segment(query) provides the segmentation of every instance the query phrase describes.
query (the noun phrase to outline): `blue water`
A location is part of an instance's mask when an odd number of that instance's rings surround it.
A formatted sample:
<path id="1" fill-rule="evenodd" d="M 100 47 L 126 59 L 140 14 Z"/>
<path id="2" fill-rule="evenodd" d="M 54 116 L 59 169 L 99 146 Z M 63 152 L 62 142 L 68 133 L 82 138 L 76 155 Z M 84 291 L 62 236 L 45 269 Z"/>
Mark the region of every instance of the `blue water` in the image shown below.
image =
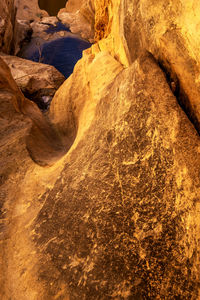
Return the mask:
<path id="1" fill-rule="evenodd" d="M 47 42 L 40 46 L 40 52 L 38 49 L 33 51 L 34 52 L 28 51 L 28 55 L 24 58 L 37 62 L 40 62 L 46 64 L 52 65 L 63 74 L 67 79 L 73 71 L 76 62 L 82 57 L 82 51 L 90 47 L 91 45 L 90 43 L 84 40 L 78 38 L 70 37 L 64 37 L 53 41 Z"/>
<path id="2" fill-rule="evenodd" d="M 60 22 L 57 22 L 56 25 L 57 26 L 55 26 L 51 24 L 49 24 L 49 27 L 44 31 L 49 34 L 53 33 L 52 34 L 57 32 L 64 31 L 70 32 L 70 31 L 69 27 L 65 25 Z"/>

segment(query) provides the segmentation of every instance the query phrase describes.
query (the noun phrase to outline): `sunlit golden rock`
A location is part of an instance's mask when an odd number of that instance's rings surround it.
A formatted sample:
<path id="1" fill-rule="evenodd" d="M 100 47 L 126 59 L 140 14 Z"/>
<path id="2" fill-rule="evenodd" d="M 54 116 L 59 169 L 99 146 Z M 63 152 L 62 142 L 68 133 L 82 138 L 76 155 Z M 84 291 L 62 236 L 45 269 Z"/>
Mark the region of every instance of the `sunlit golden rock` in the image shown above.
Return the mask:
<path id="1" fill-rule="evenodd" d="M 99 45 L 102 50 L 107 50 L 121 62 L 126 66 L 130 65 L 144 50 L 150 52 L 156 59 L 166 73 L 169 81 L 172 85 L 176 95 L 181 104 L 188 113 L 198 130 L 200 130 L 199 119 L 200 121 L 200 112 L 199 75 L 200 71 L 199 64 L 199 35 L 197 34 L 200 24 L 200 5 L 193 1 L 188 2 L 182 1 L 148 1 L 144 0 L 140 1 L 103 1 L 95 0 L 95 4 L 96 12 L 95 17 L 96 39 L 99 40 Z"/>

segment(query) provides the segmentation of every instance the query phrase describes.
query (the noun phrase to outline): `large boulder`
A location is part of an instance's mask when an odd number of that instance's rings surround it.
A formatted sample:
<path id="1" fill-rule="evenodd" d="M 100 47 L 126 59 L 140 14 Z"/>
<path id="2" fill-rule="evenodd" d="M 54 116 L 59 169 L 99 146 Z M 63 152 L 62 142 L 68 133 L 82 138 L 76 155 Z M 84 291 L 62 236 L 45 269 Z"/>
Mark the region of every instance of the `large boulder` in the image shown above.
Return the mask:
<path id="1" fill-rule="evenodd" d="M 49 41 L 57 39 L 61 37 L 71 36 L 72 34 L 69 29 L 68 27 L 67 27 L 59 21 L 57 17 L 53 16 L 55 17 L 45 17 L 40 19 L 42 20 L 32 22 L 30 26 L 31 26 L 33 32 L 32 34 L 32 38 L 38 38 L 38 37 L 44 40 L 45 41 Z"/>
<path id="2" fill-rule="evenodd" d="M 6 53 L 8 53 L 11 51 L 12 47 L 13 35 L 15 20 L 15 13 L 14 0 L 1 0 L 0 5 L 0 51 L 2 51 Z"/>
<path id="3" fill-rule="evenodd" d="M 40 63 L 36 63 L 29 60 L 26 60 L 15 56 L 3 55 L 0 54 L 0 57 L 7 63 L 10 68 L 12 75 L 16 82 L 19 87 L 26 97 L 34 101 L 41 109 L 45 110 L 48 108 L 51 101 L 55 93 L 60 86 L 65 80 L 64 76 L 52 66 Z"/>

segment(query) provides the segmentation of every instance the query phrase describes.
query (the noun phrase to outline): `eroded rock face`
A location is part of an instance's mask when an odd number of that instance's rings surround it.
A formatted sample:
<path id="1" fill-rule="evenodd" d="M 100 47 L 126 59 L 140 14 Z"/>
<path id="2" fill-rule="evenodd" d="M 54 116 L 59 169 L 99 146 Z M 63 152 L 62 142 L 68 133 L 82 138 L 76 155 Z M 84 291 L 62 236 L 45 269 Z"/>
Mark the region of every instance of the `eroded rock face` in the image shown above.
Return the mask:
<path id="1" fill-rule="evenodd" d="M 18 86 L 22 91 L 26 97 L 34 101 L 41 109 L 45 110 L 48 108 L 51 101 L 56 91 L 61 85 L 64 81 L 65 77 L 52 66 L 39 63 L 35 63 L 29 60 L 25 60 L 21 58 L 14 56 L 4 55 L 0 55 L 1 58 L 7 63 L 11 70 L 12 75 Z"/>
<path id="2" fill-rule="evenodd" d="M 11 51 L 12 47 L 13 34 L 15 19 L 15 14 L 14 1 L 12 0 L 2 0 L 0 4 L 0 50 L 6 53 L 8 53 Z"/>

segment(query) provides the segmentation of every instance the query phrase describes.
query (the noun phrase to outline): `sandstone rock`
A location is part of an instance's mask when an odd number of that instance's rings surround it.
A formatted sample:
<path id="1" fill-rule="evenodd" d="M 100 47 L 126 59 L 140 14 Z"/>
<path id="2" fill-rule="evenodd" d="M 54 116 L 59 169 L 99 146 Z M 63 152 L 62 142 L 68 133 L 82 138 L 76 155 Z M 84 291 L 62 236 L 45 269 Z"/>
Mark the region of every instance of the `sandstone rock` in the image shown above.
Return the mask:
<path id="1" fill-rule="evenodd" d="M 21 89 L 25 96 L 37 103 L 40 108 L 44 110 L 48 108 L 52 98 L 57 90 L 64 81 L 65 77 L 58 71 L 52 66 L 40 63 L 37 63 L 17 57 L 13 56 L 5 55 L 0 55 L 1 58 L 7 63 L 10 68 L 12 75 L 16 82 L 19 88 Z"/>
<path id="2" fill-rule="evenodd" d="M 198 48 L 199 40 L 199 36 L 196 37 L 200 22 L 200 16 L 198 12 L 200 9 L 200 5 L 193 1 L 189 3 L 182 1 L 161 1 L 157 2 L 144 0 L 139 2 L 137 1 L 105 1 L 95 0 L 95 37 L 99 42 L 100 49 L 110 51 L 114 57 L 117 57 L 126 67 L 137 58 L 144 49 L 150 52 L 156 59 L 165 71 L 169 80 L 174 86 L 175 93 L 179 101 L 190 117 L 198 130 L 200 130 L 199 122 L 200 118 L 199 100 L 200 96 L 199 91 L 199 53 Z"/>
<path id="3" fill-rule="evenodd" d="M 5 284 L 7 275 L 11 279 L 10 283 L 18 286 L 18 279 L 17 279 L 14 265 L 17 263 L 19 257 L 17 254 L 18 251 L 16 247 L 12 256 L 9 251 L 15 244 L 16 235 L 11 235 L 13 238 L 9 239 L 12 227 L 12 223 L 16 221 L 29 207 L 29 203 L 16 203 L 17 196 L 21 183 L 24 179 L 25 174 L 35 168 L 27 149 L 32 141 L 32 147 L 38 147 L 37 151 L 45 152 L 45 159 L 48 155 L 48 151 L 52 154 L 52 146 L 55 150 L 55 144 L 57 144 L 57 139 L 55 135 L 52 135 L 53 130 L 49 128 L 48 122 L 44 118 L 40 111 L 34 103 L 25 98 L 20 91 L 11 75 L 9 68 L 0 57 L 0 147 L 0 222 L 0 262 L 1 266 L 0 277 L 0 298 L 5 300 L 10 298 L 15 299 L 28 299 L 31 294 L 27 295 L 26 292 L 18 294 L 12 288 L 9 284 Z M 29 252 L 28 262 L 31 270 L 33 261 L 33 255 Z M 19 235 L 18 245 L 23 244 L 23 236 Z M 34 132 L 37 128 L 37 137 L 34 137 Z M 49 144 L 50 139 L 53 139 L 53 145 Z M 42 136 L 43 143 L 40 145 L 41 137 Z M 22 228 L 19 223 L 18 229 Z M 46 148 L 44 142 L 46 141 L 47 143 Z M 49 139 L 49 134 L 53 137 Z M 15 278 L 16 282 L 11 281 Z"/>
<path id="4" fill-rule="evenodd" d="M 13 0 L 9 1 L 10 0 L 1 0 L 0 5 L 0 51 L 2 51 L 6 53 L 8 53 L 11 51 L 12 47 L 13 34 L 15 19 L 15 11 L 14 4 Z"/>
<path id="5" fill-rule="evenodd" d="M 107 54 L 100 54 L 95 57 L 91 55 L 85 61 L 87 68 L 77 65 L 73 75 L 61 88 L 54 98 L 51 113 L 57 128 L 65 134 L 70 127 L 73 117 L 78 126 L 77 135 L 64 168 L 52 191 L 44 199 L 45 203 L 33 225 L 35 242 L 41 254 L 40 278 L 45 278 L 44 282 L 51 282 L 51 286 L 45 294 L 52 293 L 56 299 L 58 279 L 63 289 L 61 294 L 64 298 L 68 294 L 70 299 L 107 299 L 111 297 L 117 299 L 142 299 L 169 298 L 198 299 L 199 272 L 197 268 L 199 257 L 199 195 L 200 183 L 198 176 L 200 165 L 200 139 L 190 122 L 179 106 L 168 85 L 162 72 L 151 57 L 142 58 L 125 70 L 120 72 L 120 65 Z M 74 85 L 79 75 L 84 79 L 79 96 Z M 95 72 L 97 65 L 102 67 L 100 73 Z M 63 114 L 59 112 L 58 101 Z M 53 269 L 53 276 L 48 272 Z M 75 111 L 72 117 L 71 110 Z"/>
<path id="6" fill-rule="evenodd" d="M 56 25 L 58 22 L 58 20 L 56 16 L 53 16 L 49 17 L 43 17 L 40 22 L 43 24 L 46 24 L 56 26 Z"/>
<path id="7" fill-rule="evenodd" d="M 70 0 L 66 2 L 66 10 L 69 12 L 74 13 L 79 10 L 80 10 L 81 6 L 86 2 L 88 1 L 80 0 L 81 1 L 74 0 Z"/>
<path id="8" fill-rule="evenodd" d="M 80 34 L 82 38 L 84 38 L 92 42 L 94 41 L 94 18 L 95 20 L 94 11 L 94 7 L 93 2 L 92 0 L 88 0 L 86 1 L 81 1 L 78 3 L 74 1 L 68 1 L 66 4 L 66 8 L 60 10 L 58 14 L 58 17 L 62 22 L 70 27 L 71 32 L 78 34 Z"/>
<path id="9" fill-rule="evenodd" d="M 198 219 L 200 182 L 198 176 L 200 164 L 200 140 L 189 120 L 179 106 L 169 87 L 161 70 L 151 57 L 143 57 L 125 70 L 112 56 L 104 52 L 94 56 L 88 49 L 83 58 L 77 65 L 73 74 L 64 84 L 55 96 L 49 116 L 66 144 L 76 132 L 76 138 L 70 150 L 63 159 L 44 172 L 36 166 L 26 176 L 19 189 L 18 196 L 15 201 L 15 214 L 20 202 L 23 206 L 27 200 L 30 207 L 20 211 L 21 216 L 13 221 L 11 232 L 17 234 L 18 240 L 8 237 L 8 246 L 12 246 L 9 257 L 5 283 L 9 288 L 14 281 L 14 288 L 6 291 L 7 299 L 11 294 L 14 299 L 25 289 L 25 299 L 56 299 L 60 296 L 64 299 L 135 299 L 176 297 L 186 299 L 198 299 L 199 272 L 197 268 L 199 257 L 199 223 Z M 14 271 L 9 279 L 10 264 L 14 262 Z M 33 253 L 31 267 L 27 268 L 29 262 L 29 252 Z M 28 191 L 37 191 L 37 196 L 32 192 L 27 195 Z M 51 182 L 50 186 L 44 187 L 47 181 Z M 23 257 L 21 265 L 16 260 Z M 19 244 L 18 238 L 23 239 L 23 243 Z M 18 275 L 23 271 L 23 278 Z M 27 284 L 32 279 L 33 285 Z"/>
<path id="10" fill-rule="evenodd" d="M 23 96 L 18 90 L 14 80 L 12 81 L 9 69 L 0 58 L 0 262 L 1 266 L 0 277 L 0 299 L 6 299 L 4 292 L 6 288 L 4 284 L 5 282 L 5 278 L 6 270 L 4 269 L 6 257 L 4 250 L 8 233 L 8 224 L 11 220 L 7 220 L 9 213 L 13 210 L 11 209 L 13 202 L 13 195 L 15 195 L 18 187 L 23 179 L 25 173 L 30 166 L 29 162 L 32 163 L 26 149 L 25 139 L 31 127 L 31 121 L 23 115 L 16 111 L 12 103 L 14 101 L 16 104 L 17 90 L 18 92 L 18 102 Z"/>
<path id="11" fill-rule="evenodd" d="M 40 9 L 38 5 L 38 0 L 31 0 L 33 1 L 25 0 L 15 0 L 15 4 L 17 8 L 17 16 L 16 14 L 17 19 L 24 20 L 40 20 L 40 18 L 45 17 L 49 16 L 48 15 L 47 11 L 43 10 Z"/>
<path id="12" fill-rule="evenodd" d="M 88 40 L 91 42 L 93 42 L 94 31 L 91 25 L 87 21 L 79 12 L 73 13 L 68 13 L 62 10 L 62 11 L 58 13 L 58 17 L 61 21 L 64 24 L 70 27 L 71 32 L 79 35 L 83 38 Z"/>
<path id="13" fill-rule="evenodd" d="M 39 38 L 45 41 L 51 41 L 60 38 L 60 36 L 65 37 L 71 36 L 73 35 L 67 27 L 60 23 L 60 22 L 57 17 L 48 17 L 43 18 L 39 21 L 35 21 L 31 23 L 31 27 L 33 31 L 32 38 Z"/>
<path id="14" fill-rule="evenodd" d="M 12 54 L 17 55 L 18 53 L 25 43 L 27 43 L 30 41 L 32 33 L 32 29 L 30 25 L 29 21 L 25 20 L 16 20 L 15 26 L 14 33 L 13 49 Z"/>
<path id="15" fill-rule="evenodd" d="M 173 93 L 176 88 L 176 78 L 170 83 L 160 68 L 159 63 L 165 68 L 165 55 L 169 55 L 171 47 L 170 42 L 168 51 L 162 53 L 163 62 L 153 53 L 164 49 L 161 38 L 155 39 L 166 29 L 161 26 L 163 16 L 168 15 L 169 21 L 179 12 L 179 24 L 185 23 L 183 19 L 186 4 L 182 2 L 182 12 L 176 2 L 165 2 L 166 6 L 160 1 L 149 7 L 146 1 L 106 1 L 95 0 L 95 23 L 97 44 L 85 51 L 83 57 L 76 65 L 73 73 L 60 88 L 54 97 L 48 116 L 51 125 L 27 99 L 16 101 L 19 90 L 13 87 L 11 91 L 16 91 L 14 103 L 20 103 L 21 111 L 32 117 L 35 124 L 26 141 L 26 145 L 32 158 L 46 169 L 29 161 L 20 171 L 22 175 L 15 183 L 15 168 L 7 178 L 3 198 L 7 204 L 6 221 L 2 222 L 6 231 L 1 244 L 6 257 L 2 262 L 3 281 L 0 290 L 0 298 L 17 300 L 94 299 L 200 299 L 199 285 L 200 279 L 199 263 L 200 249 L 199 195 L 200 189 L 200 139 L 194 127 L 179 105 Z M 185 49 L 191 54 L 196 45 L 188 33 L 180 30 L 185 37 L 183 54 L 175 56 L 175 62 L 180 66 L 178 57 L 188 59 Z M 187 4 L 187 10 L 194 16 L 191 4 Z M 151 16 L 153 20 L 156 12 L 156 24 L 151 26 Z M 6 92 L 11 83 L 5 81 Z M 190 84 L 190 78 L 186 70 L 186 75 Z M 155 58 L 147 52 L 152 52 Z M 175 69 L 174 74 L 179 76 Z"/>

